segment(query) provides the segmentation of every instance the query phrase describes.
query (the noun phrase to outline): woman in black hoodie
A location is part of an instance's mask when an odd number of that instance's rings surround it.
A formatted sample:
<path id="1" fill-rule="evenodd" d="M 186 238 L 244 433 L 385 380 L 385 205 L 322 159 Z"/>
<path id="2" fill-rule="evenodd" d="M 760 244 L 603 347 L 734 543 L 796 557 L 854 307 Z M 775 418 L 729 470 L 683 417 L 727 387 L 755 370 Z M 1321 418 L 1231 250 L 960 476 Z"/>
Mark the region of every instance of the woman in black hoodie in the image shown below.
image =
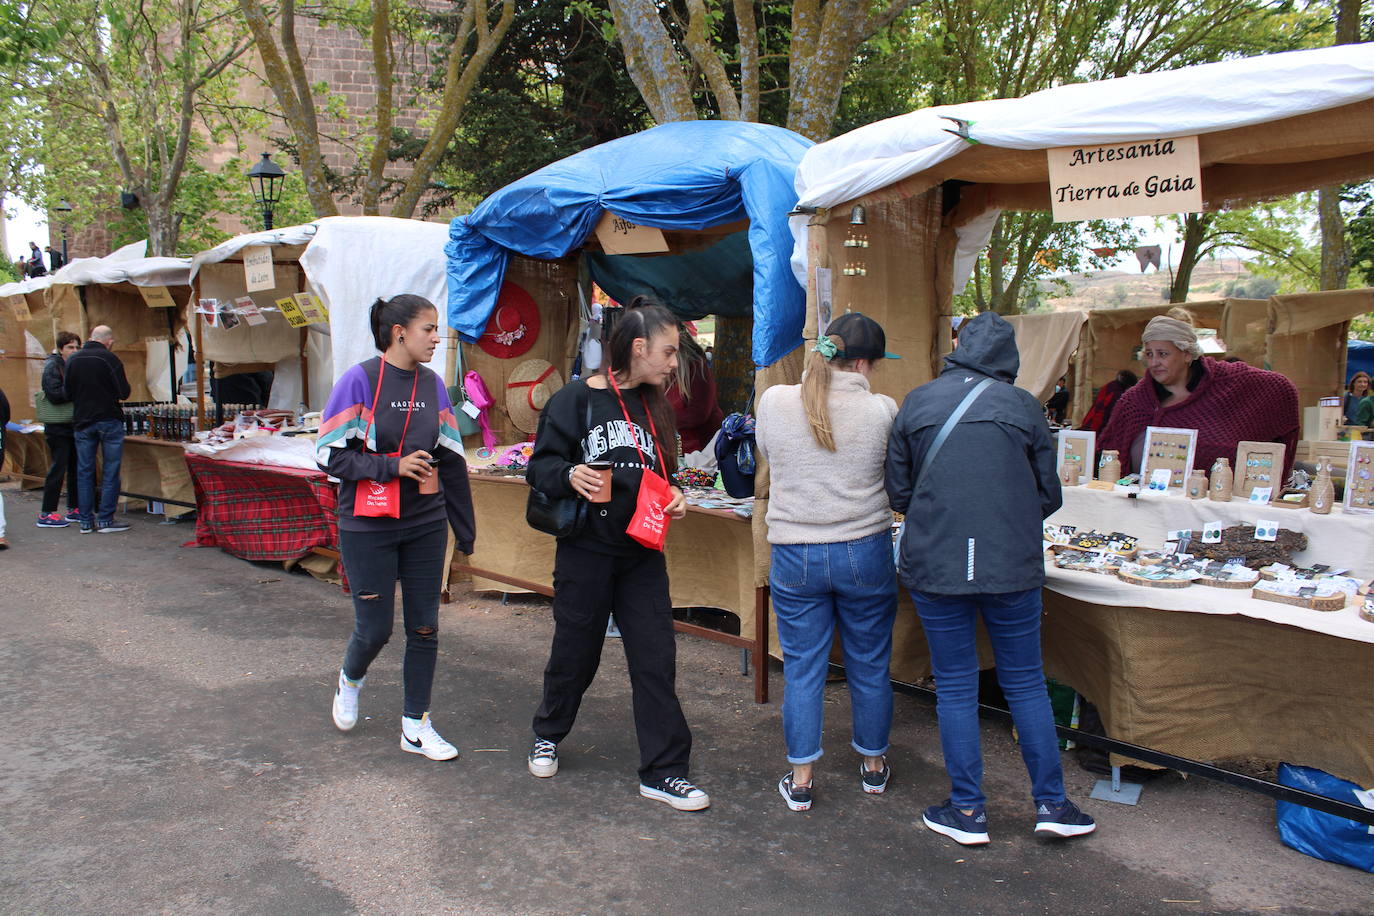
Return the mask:
<path id="1" fill-rule="evenodd" d="M 37 527 L 62 528 L 79 519 L 77 460 L 73 425 L 69 418 L 68 422 L 44 421 L 44 435 L 50 451 L 50 465 L 45 480 Z M 57 348 L 45 361 L 41 383 L 43 395 L 52 407 L 70 417 L 72 413 L 72 404 L 65 391 L 65 372 L 67 359 L 81 347 L 79 335 L 63 330 L 56 337 Z M 65 479 L 68 511 L 65 518 L 57 510 Z"/>
<path id="2" fill-rule="evenodd" d="M 962 326 L 957 349 L 947 356 L 941 376 L 907 395 L 892 428 L 886 468 L 886 487 L 893 510 L 907 514 L 900 550 L 899 577 L 911 591 L 930 649 L 937 694 L 937 714 L 951 794 L 945 804 L 927 807 L 922 820 L 928 828 L 967 846 L 988 843 L 977 710 L 979 669 L 975 635 L 976 620 L 981 615 L 994 651 L 998 679 L 1013 715 L 1036 806 L 1036 836 L 1065 837 L 1091 833 L 1096 824 L 1065 797 L 1055 728 L 1044 679 L 1040 645 L 1041 587 L 1045 581 L 1041 522 L 1062 504 L 1054 448 L 1041 406 L 1029 392 L 1013 387 L 1020 361 L 1011 324 L 993 312 L 984 312 Z"/>

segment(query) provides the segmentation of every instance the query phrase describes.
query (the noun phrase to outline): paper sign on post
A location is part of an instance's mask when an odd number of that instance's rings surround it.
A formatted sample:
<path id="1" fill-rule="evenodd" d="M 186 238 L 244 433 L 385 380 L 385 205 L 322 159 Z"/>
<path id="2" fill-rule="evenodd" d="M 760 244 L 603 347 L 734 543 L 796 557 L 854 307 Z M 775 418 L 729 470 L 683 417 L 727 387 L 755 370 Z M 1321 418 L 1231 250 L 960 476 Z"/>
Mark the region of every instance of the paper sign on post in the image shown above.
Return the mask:
<path id="1" fill-rule="evenodd" d="M 267 320 L 262 314 L 251 297 L 244 296 L 234 299 L 236 311 L 242 314 L 249 326 L 256 326 L 265 324 Z"/>
<path id="2" fill-rule="evenodd" d="M 166 286 L 150 286 L 146 287 L 140 286 L 138 289 L 146 304 L 150 308 L 171 308 L 177 305 Z"/>
<path id="3" fill-rule="evenodd" d="M 247 246 L 243 251 L 246 288 L 248 292 L 271 290 L 275 288 L 274 265 L 270 246 Z"/>
<path id="4" fill-rule="evenodd" d="M 1128 143 L 1054 148 L 1047 151 L 1053 219 L 1057 222 L 1202 211 L 1203 207 L 1198 137 L 1188 136 L 1133 141 Z"/>
<path id="5" fill-rule="evenodd" d="M 196 312 L 204 319 L 207 326 L 212 327 L 218 327 L 218 304 L 216 299 L 202 298 L 198 300 Z"/>
<path id="6" fill-rule="evenodd" d="M 832 272 L 830 268 L 816 267 L 815 272 L 815 278 L 817 298 L 817 332 L 818 338 L 824 335 L 832 318 L 833 311 L 832 284 Z"/>
<path id="7" fill-rule="evenodd" d="M 595 232 L 597 238 L 606 254 L 628 254 L 658 252 L 668 252 L 669 248 L 661 230 L 655 227 L 639 226 L 606 210 L 597 226 Z"/>
<path id="8" fill-rule="evenodd" d="M 294 297 L 289 296 L 276 300 L 276 305 L 286 319 L 290 326 L 298 328 L 306 326 L 309 322 L 302 313 Z"/>

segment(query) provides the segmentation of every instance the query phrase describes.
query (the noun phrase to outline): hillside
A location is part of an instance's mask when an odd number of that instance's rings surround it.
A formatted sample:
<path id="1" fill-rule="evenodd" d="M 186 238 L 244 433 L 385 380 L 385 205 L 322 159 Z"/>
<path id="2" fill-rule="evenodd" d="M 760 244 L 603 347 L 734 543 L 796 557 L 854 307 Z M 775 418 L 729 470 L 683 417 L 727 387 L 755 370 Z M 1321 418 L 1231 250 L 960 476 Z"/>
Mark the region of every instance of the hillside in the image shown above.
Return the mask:
<path id="1" fill-rule="evenodd" d="M 1147 273 L 1119 270 L 1107 271 L 1086 275 L 1073 275 L 1067 278 L 1072 290 L 1069 295 L 1054 295 L 1057 291 L 1051 283 L 1041 282 L 1049 308 L 1062 311 L 1154 305 L 1164 302 L 1170 279 L 1168 270 L 1155 271 L 1152 267 Z M 1255 278 L 1239 258 L 1220 258 L 1201 262 L 1194 271 L 1188 298 L 1194 300 L 1223 298 L 1232 283 L 1247 283 Z"/>

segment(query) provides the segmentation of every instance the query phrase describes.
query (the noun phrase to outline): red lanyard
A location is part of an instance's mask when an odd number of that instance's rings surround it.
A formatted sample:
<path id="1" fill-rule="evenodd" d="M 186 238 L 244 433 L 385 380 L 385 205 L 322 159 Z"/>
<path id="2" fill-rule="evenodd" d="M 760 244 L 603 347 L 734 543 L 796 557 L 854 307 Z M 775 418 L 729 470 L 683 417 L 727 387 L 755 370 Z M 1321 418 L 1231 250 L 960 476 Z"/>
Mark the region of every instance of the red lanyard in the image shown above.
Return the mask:
<path id="1" fill-rule="evenodd" d="M 621 407 L 642 465 L 646 462 L 633 431 L 634 424 L 629 415 L 626 406 L 614 377 L 613 371 L 608 370 L 607 377 Z M 656 454 L 663 468 L 665 478 L 667 477 L 666 464 L 663 460 L 656 430 L 651 411 L 641 392 L 641 398 L 649 424 Z"/>
<path id="2" fill-rule="evenodd" d="M 397 450 L 392 456 L 399 457 L 404 447 L 404 442 L 411 417 L 415 409 L 415 398 L 417 391 L 419 368 L 417 365 L 413 382 L 412 393 Z M 379 406 L 380 390 L 387 360 L 383 357 L 380 362 L 378 382 L 374 391 L 374 399 L 372 411 L 372 418 L 365 429 L 365 433 L 363 445 L 365 451 L 368 434 L 373 428 Z"/>

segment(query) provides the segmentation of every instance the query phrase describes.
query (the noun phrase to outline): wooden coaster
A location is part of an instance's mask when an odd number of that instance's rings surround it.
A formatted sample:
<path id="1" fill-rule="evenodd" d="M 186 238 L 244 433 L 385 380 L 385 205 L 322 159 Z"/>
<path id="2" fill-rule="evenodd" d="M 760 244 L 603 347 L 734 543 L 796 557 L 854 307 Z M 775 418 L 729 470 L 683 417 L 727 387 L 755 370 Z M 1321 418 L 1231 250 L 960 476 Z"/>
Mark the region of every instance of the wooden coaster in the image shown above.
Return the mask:
<path id="1" fill-rule="evenodd" d="M 1182 578 L 1152 579 L 1127 570 L 1122 568 L 1117 574 L 1120 579 L 1134 585 L 1157 588 L 1184 588 L 1189 586 L 1193 580 L 1189 578 Z"/>
<path id="2" fill-rule="evenodd" d="M 1233 589 L 1248 589 L 1254 587 L 1256 580 L 1243 580 L 1224 578 L 1214 578 L 1205 575 L 1196 580 L 1197 584 L 1216 588 Z"/>
<path id="3" fill-rule="evenodd" d="M 1306 597 L 1295 595 L 1282 594 L 1266 590 L 1261 587 L 1257 587 L 1252 590 L 1252 597 L 1256 599 L 1286 604 L 1307 609 L 1326 612 L 1342 610 L 1346 604 L 1346 597 L 1344 591 L 1330 596 L 1313 595 Z"/>

